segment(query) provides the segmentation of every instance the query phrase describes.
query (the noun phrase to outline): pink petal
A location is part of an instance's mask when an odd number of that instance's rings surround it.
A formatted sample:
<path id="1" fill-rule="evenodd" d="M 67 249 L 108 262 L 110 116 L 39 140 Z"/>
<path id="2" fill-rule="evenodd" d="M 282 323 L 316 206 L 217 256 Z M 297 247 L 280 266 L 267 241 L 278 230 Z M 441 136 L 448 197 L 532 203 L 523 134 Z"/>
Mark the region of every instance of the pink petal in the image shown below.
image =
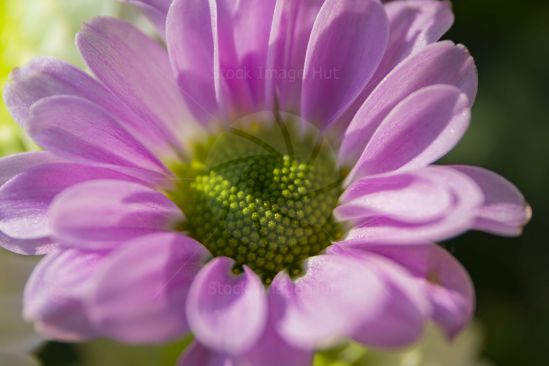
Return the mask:
<path id="1" fill-rule="evenodd" d="M 91 298 L 87 304 L 92 322 L 100 334 L 124 342 L 137 343 L 162 342 L 175 339 L 189 331 L 184 309 L 190 285 L 208 254 L 207 250 L 199 243 L 183 235 L 166 233 L 143 236 L 125 243 L 123 247 L 110 256 L 94 280 Z"/>
<path id="2" fill-rule="evenodd" d="M 317 17 L 313 27 L 305 59 L 304 76 L 302 95 L 302 115 L 304 119 L 323 128 L 328 126 L 346 110 L 363 89 L 375 71 L 383 55 L 388 37 L 388 27 L 386 15 L 381 4 L 373 0 L 326 0 Z"/>
<path id="3" fill-rule="evenodd" d="M 55 246 L 55 244 L 51 238 L 47 237 L 43 237 L 32 239 L 21 239 L 12 237 L 7 235 L 0 231 L 0 247 L 12 252 L 23 255 L 40 255 L 45 254 L 51 251 Z"/>
<path id="4" fill-rule="evenodd" d="M 269 366 L 297 366 L 312 365 L 313 351 L 300 349 L 293 347 L 281 338 L 274 328 L 274 324 L 267 324 L 265 331 L 259 340 L 247 353 L 237 356 L 232 357 L 222 353 L 214 349 L 209 349 L 195 341 L 185 352 L 180 359 L 178 365 L 191 366 L 250 366 L 254 365 Z"/>
<path id="5" fill-rule="evenodd" d="M 475 299 L 474 289 L 470 277 L 458 261 L 442 248 L 436 245 L 428 244 L 424 245 L 398 246 L 377 245 L 364 248 L 390 259 L 407 269 L 409 273 L 422 282 L 426 288 L 432 306 L 431 318 L 444 329 L 449 337 L 453 337 L 469 323 L 473 315 Z"/>
<path id="6" fill-rule="evenodd" d="M 437 41 L 452 25 L 454 18 L 449 1 L 427 0 L 401 0 L 385 3 L 385 9 L 388 17 L 390 30 L 388 44 L 382 60 L 375 73 L 371 78 L 367 86 L 338 122 L 338 125 L 347 126 L 363 103 L 377 85 L 382 81 L 383 77 L 407 57 L 418 52 L 428 45 Z"/>
<path id="7" fill-rule="evenodd" d="M 30 107 L 39 100 L 48 97 L 58 95 L 71 95 L 88 99 L 106 108 L 113 107 L 114 110 L 120 110 L 111 100 L 114 96 L 107 90 L 85 73 L 71 65 L 59 60 L 47 57 L 33 59 L 24 67 L 13 71 L 4 92 L 4 99 L 11 114 L 21 125 L 26 126 L 30 117 Z"/>
<path id="8" fill-rule="evenodd" d="M 48 254 L 35 268 L 26 286 L 24 296 L 24 307 L 23 311 L 25 318 L 35 322 L 39 331 L 54 339 L 69 341 L 79 341 L 95 337 L 96 333 L 90 322 L 84 306 L 84 300 L 89 288 L 90 280 L 105 258 L 103 254 L 70 250 L 62 250 L 56 249 Z"/>
<path id="9" fill-rule="evenodd" d="M 385 9 L 389 20 L 390 34 L 389 43 L 383 59 L 372 81 L 377 81 L 376 84 L 394 67 L 408 56 L 417 52 L 430 44 L 439 40 L 442 35 L 448 31 L 454 20 L 450 2 L 446 1 L 430 0 L 400 0 L 385 4 Z"/>
<path id="10" fill-rule="evenodd" d="M 518 189 L 511 183 L 504 178 L 494 173 L 482 168 L 470 166 L 453 166 L 452 168 L 474 180 L 484 194 L 484 202 L 477 212 L 477 216 L 474 228 L 478 230 L 486 231 L 494 234 L 510 236 L 516 236 L 521 234 L 523 226 L 527 224 L 531 217 L 531 209 Z"/>
<path id="11" fill-rule="evenodd" d="M 130 24 L 115 19 L 102 17 L 95 19 L 86 25 L 77 36 L 77 45 L 83 57 L 90 68 L 99 79 L 116 95 L 121 99 L 144 120 L 148 121 L 151 129 L 161 135 L 173 146 L 177 148 L 181 148 L 181 140 L 193 133 L 196 127 L 189 117 L 171 72 L 167 53 L 159 44 L 146 36 Z"/>
<path id="12" fill-rule="evenodd" d="M 271 25 L 275 4 L 274 0 L 255 1 L 251 0 L 237 1 L 218 0 L 209 2 L 183 1 L 173 3 L 168 22 L 168 47 L 174 68 L 182 91 L 198 118 L 207 122 L 218 119 L 229 120 L 245 114 L 265 109 L 265 74 Z"/>
<path id="13" fill-rule="evenodd" d="M 206 347 L 195 341 L 187 348 L 177 363 L 178 366 L 236 366 L 240 364 L 235 362 L 234 358 L 218 352 L 217 351 Z"/>
<path id="14" fill-rule="evenodd" d="M 287 342 L 297 347 L 305 349 L 311 349 L 333 345 L 344 337 L 354 334 L 360 326 L 382 314 L 382 306 L 386 300 L 388 295 L 379 277 L 372 271 L 355 259 L 343 256 L 325 255 L 309 258 L 303 276 L 293 281 L 286 273 L 281 272 L 275 278 L 271 286 L 271 291 L 279 313 L 275 315 L 278 331 Z"/>
<path id="15" fill-rule="evenodd" d="M 361 179 L 349 187 L 342 197 L 343 204 L 336 209 L 336 216 L 342 220 L 352 220 L 355 224 L 346 239 L 358 239 L 362 241 L 406 244 L 427 241 L 444 240 L 459 234 L 473 227 L 476 213 L 482 202 L 482 193 L 477 185 L 465 175 L 446 167 L 428 167 L 412 172 L 398 173 Z"/>
<path id="16" fill-rule="evenodd" d="M 267 320 L 267 305 L 265 292 L 262 282 L 253 271 L 246 267 L 242 275 L 235 275 L 231 273 L 231 269 L 234 264 L 234 260 L 224 257 L 217 257 L 205 266 L 197 276 L 191 288 L 187 305 L 187 317 L 192 330 L 199 341 L 207 346 L 232 355 L 237 355 L 249 350 L 262 334 Z"/>
<path id="17" fill-rule="evenodd" d="M 65 190 L 55 199 L 48 212 L 49 221 L 54 238 L 61 244 L 82 249 L 97 250 L 113 248 L 126 241 L 148 234 L 170 231 L 170 226 L 182 220 L 182 215 L 178 207 L 162 194 L 137 183 L 124 182 L 117 180 L 97 180 L 80 184 Z"/>
<path id="18" fill-rule="evenodd" d="M 143 13 L 155 27 L 156 29 L 162 37 L 165 37 L 165 26 L 167 13 L 172 0 L 124 0 L 127 2 L 141 9 Z"/>
<path id="19" fill-rule="evenodd" d="M 442 157 L 454 147 L 461 138 L 469 125 L 470 117 L 469 102 L 465 94 L 461 93 L 457 88 L 447 85 L 437 85 L 425 88 L 413 93 L 397 105 L 382 122 L 373 135 L 360 158 L 347 179 L 351 180 L 367 175 L 384 173 L 396 170 L 407 170 L 424 167 Z"/>
<path id="20" fill-rule="evenodd" d="M 149 179 L 156 180 L 168 174 L 167 170 L 161 162 L 156 158 L 109 114 L 98 106 L 84 99 L 72 96 L 55 96 L 42 99 L 31 107 L 32 114 L 29 131 L 35 142 L 50 151 L 58 155 L 77 162 L 99 163 L 105 165 L 112 165 L 136 170 L 146 170 L 140 175 L 152 175 Z"/>
<path id="21" fill-rule="evenodd" d="M 214 39 L 217 35 L 212 34 L 214 27 L 210 6 L 211 1 L 195 0 L 174 0 L 168 12 L 166 27 L 167 48 L 173 71 L 175 73 L 180 90 L 193 114 L 201 121 L 206 123 L 216 120 L 219 115 L 219 109 L 216 91 L 216 78 L 219 78 L 218 71 L 218 65 L 214 65 L 214 57 L 217 57 L 218 49 L 214 47 Z"/>
<path id="22" fill-rule="evenodd" d="M 11 179 L 19 174 L 28 170 L 36 166 L 55 162 L 61 160 L 48 152 L 38 151 L 40 152 L 27 152 L 15 154 L 1 158 L 0 161 L 0 187 Z"/>
<path id="23" fill-rule="evenodd" d="M 455 86 L 467 95 L 470 104 L 474 102 L 477 86 L 477 75 L 475 66 L 472 58 L 463 46 L 457 46 L 447 40 L 427 46 L 419 52 L 409 57 L 392 70 L 374 90 L 362 106 L 349 126 L 343 139 L 339 157 L 340 163 L 344 164 L 356 160 L 361 154 L 376 129 L 398 103 L 415 91 L 428 86 L 439 84 L 446 84 Z"/>
<path id="24" fill-rule="evenodd" d="M 171 147 L 166 145 L 167 137 L 154 128 L 151 122 L 143 119 L 116 96 L 88 75 L 76 68 L 64 62 L 51 58 L 37 58 L 21 69 L 16 69 L 11 75 L 11 79 L 4 90 L 4 97 L 9 111 L 19 123 L 26 127 L 31 116 L 30 107 L 38 101 L 44 98 L 62 95 L 79 97 L 91 101 L 110 113 L 122 124 L 138 137 L 141 142 L 158 153 L 168 153 Z"/>
<path id="25" fill-rule="evenodd" d="M 279 319 L 275 319 L 277 315 L 283 313 L 285 304 L 276 298 L 277 294 L 270 290 L 269 297 L 269 319 L 265 330 L 257 343 L 243 356 L 239 360 L 236 365 L 239 366 L 258 365 L 267 366 L 277 366 L 281 365 L 288 366 L 296 366 L 311 365 L 313 361 L 314 351 L 310 349 L 297 348 L 284 339 L 277 329 Z"/>
<path id="26" fill-rule="evenodd" d="M 231 103 L 236 110 L 236 114 L 241 115 L 265 109 L 265 77 L 270 34 L 272 21 L 275 9 L 276 0 L 243 0 L 236 2 L 232 0 L 217 0 L 217 15 L 220 76 L 221 74 L 227 87 Z M 241 70 L 242 74 L 234 74 Z"/>
<path id="27" fill-rule="evenodd" d="M 127 181 L 132 181 L 130 177 L 109 169 L 89 167 L 83 165 L 68 163 L 41 164 L 17 175 L 0 188 L 0 203 L 2 207 L 0 214 L 0 243 L 8 249 L 23 254 L 43 254 L 50 249 L 52 241 L 49 237 L 51 234 L 47 212 L 53 199 L 61 192 L 67 188 L 79 183 L 99 179 L 115 179 Z"/>
<path id="28" fill-rule="evenodd" d="M 301 90 L 304 68 L 305 57 L 314 22 L 325 0 L 310 0 L 306 1 L 277 1 L 274 13 L 270 39 L 270 47 L 267 68 L 269 74 L 265 75 L 267 86 L 267 100 L 275 105 L 277 104 L 282 111 L 295 113 L 299 112 L 301 96 Z"/>
<path id="29" fill-rule="evenodd" d="M 339 252 L 340 255 L 352 255 L 361 260 L 363 264 L 374 270 L 383 280 L 389 294 L 381 315 L 365 323 L 354 333 L 353 338 L 367 346 L 376 347 L 400 347 L 408 345 L 416 341 L 422 336 L 424 327 L 431 309 L 424 286 L 420 285 L 405 269 L 381 256 L 369 252 L 344 250 Z"/>
<path id="30" fill-rule="evenodd" d="M 443 216 L 453 208 L 453 196 L 451 191 L 445 186 L 434 180 L 426 173 L 431 170 L 425 170 L 423 175 L 419 172 L 399 173 L 395 174 L 362 178 L 351 185 L 341 198 L 342 204 L 335 211 L 337 217 L 343 221 L 360 219 L 366 217 L 387 216 L 393 219 L 413 223 L 430 222 Z"/>

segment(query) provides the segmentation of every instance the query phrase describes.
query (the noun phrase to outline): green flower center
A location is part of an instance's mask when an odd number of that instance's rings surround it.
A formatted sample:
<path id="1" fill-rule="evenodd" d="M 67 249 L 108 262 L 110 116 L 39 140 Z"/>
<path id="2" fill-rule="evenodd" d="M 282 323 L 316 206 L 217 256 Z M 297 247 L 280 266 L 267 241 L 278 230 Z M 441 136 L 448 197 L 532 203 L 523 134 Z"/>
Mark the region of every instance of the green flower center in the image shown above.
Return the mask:
<path id="1" fill-rule="evenodd" d="M 179 179 L 176 188 L 168 194 L 181 208 L 187 218 L 180 228 L 205 245 L 214 256 L 228 256 L 236 261 L 235 272 L 241 271 L 243 265 L 247 265 L 262 277 L 267 285 L 279 271 L 286 269 L 293 276 L 300 275 L 302 259 L 318 254 L 342 235 L 341 228 L 332 215 L 341 191 L 342 176 L 336 165 L 333 153 L 326 142 L 319 142 L 313 133 L 304 134 L 284 123 L 275 123 L 269 126 L 254 124 L 241 128 L 232 128 L 194 147 L 192 161 L 175 166 L 174 170 Z"/>

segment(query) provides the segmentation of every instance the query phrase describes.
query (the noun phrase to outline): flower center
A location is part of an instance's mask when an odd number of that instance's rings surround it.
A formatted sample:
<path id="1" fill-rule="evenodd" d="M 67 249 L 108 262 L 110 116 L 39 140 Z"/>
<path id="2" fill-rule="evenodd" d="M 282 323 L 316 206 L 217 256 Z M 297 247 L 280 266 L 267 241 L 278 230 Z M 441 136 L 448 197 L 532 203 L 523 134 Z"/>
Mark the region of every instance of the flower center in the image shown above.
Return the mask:
<path id="1" fill-rule="evenodd" d="M 232 128 L 209 140 L 195 146 L 192 161 L 178 165 L 174 170 L 179 179 L 177 187 L 168 194 L 183 209 L 186 219 L 181 229 L 205 245 L 214 256 L 228 256 L 236 261 L 235 272 L 241 271 L 243 265 L 247 265 L 262 277 L 267 285 L 279 271 L 286 269 L 293 276 L 300 275 L 302 260 L 319 253 L 342 235 L 341 228 L 332 215 L 340 193 L 342 177 L 336 166 L 333 154 L 326 142 L 320 142 L 312 132 L 304 134 L 286 123 L 274 123 L 269 126 L 254 124 L 241 128 Z"/>

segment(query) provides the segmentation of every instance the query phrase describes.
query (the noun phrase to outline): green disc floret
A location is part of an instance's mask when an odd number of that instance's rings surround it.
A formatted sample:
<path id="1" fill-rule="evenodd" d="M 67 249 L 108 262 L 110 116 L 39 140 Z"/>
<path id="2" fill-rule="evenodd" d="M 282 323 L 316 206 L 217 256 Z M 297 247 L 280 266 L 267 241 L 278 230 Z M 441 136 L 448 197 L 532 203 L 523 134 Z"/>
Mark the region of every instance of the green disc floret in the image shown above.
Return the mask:
<path id="1" fill-rule="evenodd" d="M 303 136 L 286 125 L 274 124 L 270 126 L 253 125 L 238 129 L 234 128 L 196 146 L 191 161 L 174 165 L 173 170 L 179 179 L 176 188 L 169 192 L 169 196 L 180 206 L 186 217 L 181 229 L 205 245 L 214 256 L 226 256 L 234 259 L 237 264 L 235 272 L 247 265 L 262 277 L 266 285 L 278 271 L 286 269 L 294 276 L 299 274 L 302 260 L 319 253 L 341 236 L 341 226 L 335 220 L 332 213 L 341 191 L 341 175 L 336 166 L 333 154 L 326 143 L 319 143 L 312 134 Z"/>

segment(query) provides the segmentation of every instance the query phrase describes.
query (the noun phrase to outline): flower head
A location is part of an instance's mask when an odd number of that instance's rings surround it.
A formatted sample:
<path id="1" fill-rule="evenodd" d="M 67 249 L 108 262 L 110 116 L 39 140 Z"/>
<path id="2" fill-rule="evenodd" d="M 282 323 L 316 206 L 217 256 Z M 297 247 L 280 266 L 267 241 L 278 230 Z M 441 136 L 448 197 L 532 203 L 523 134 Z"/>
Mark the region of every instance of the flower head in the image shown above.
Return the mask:
<path id="1" fill-rule="evenodd" d="M 477 167 L 430 165 L 455 146 L 467 128 L 477 85 L 475 65 L 465 47 L 438 40 L 454 20 L 448 3 L 428 0 L 401 0 L 383 4 L 377 0 L 229 1 L 137 1 L 165 37 L 167 49 L 126 22 L 100 17 L 85 25 L 76 42 L 95 78 L 55 59 L 38 59 L 14 73 L 4 95 L 12 114 L 45 151 L 12 156 L 1 161 L 0 216 L 1 245 L 23 254 L 46 254 L 27 284 L 24 313 L 50 338 L 78 340 L 101 336 L 136 343 L 168 341 L 192 332 L 197 340 L 181 358 L 182 365 L 305 365 L 311 362 L 313 350 L 335 344 L 346 336 L 369 346 L 394 347 L 416 341 L 429 319 L 437 322 L 451 338 L 471 320 L 475 294 L 468 275 L 453 257 L 435 243 L 474 228 L 504 235 L 517 235 L 529 217 L 528 207 L 517 189 L 496 174 Z"/>

